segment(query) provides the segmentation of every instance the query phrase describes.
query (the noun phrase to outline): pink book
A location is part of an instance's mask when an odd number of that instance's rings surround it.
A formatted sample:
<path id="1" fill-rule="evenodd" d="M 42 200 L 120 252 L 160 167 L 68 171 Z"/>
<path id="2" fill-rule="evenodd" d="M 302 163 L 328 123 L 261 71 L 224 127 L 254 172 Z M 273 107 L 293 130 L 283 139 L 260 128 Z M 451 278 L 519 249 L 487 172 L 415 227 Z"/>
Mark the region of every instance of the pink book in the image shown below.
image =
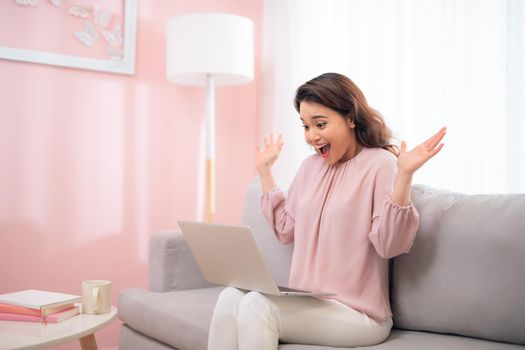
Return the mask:
<path id="1" fill-rule="evenodd" d="M 58 323 L 78 314 L 79 314 L 79 308 L 80 307 L 76 306 L 69 309 L 51 314 L 47 315 L 43 321 L 41 316 L 31 315 L 16 314 L 12 313 L 0 312 L 0 320 L 18 321 L 31 322 L 39 322 L 44 321 L 46 323 Z"/>
<path id="2" fill-rule="evenodd" d="M 40 317 L 42 314 L 42 310 L 14 305 L 0 303 L 0 313 L 20 314 L 23 315 L 31 315 Z M 75 304 L 67 304 L 63 305 L 57 306 L 51 308 L 45 309 L 48 314 L 58 313 L 57 312 L 72 308 Z"/>

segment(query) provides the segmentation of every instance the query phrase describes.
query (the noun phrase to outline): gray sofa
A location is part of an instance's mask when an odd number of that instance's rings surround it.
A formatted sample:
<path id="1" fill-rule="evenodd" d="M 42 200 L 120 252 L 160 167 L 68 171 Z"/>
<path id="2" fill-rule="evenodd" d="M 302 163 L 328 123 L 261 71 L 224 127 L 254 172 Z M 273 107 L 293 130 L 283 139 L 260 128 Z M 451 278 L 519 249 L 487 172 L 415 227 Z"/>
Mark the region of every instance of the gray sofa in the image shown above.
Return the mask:
<path id="1" fill-rule="evenodd" d="M 420 214 L 420 228 L 412 250 L 391 260 L 391 300 L 394 317 L 394 327 L 389 338 L 382 344 L 367 348 L 371 350 L 494 349 L 525 349 L 525 195 L 466 195 L 433 189 L 417 184 L 412 191 L 412 200 Z M 206 349 L 208 330 L 214 306 L 222 287 L 212 286 L 204 280 L 181 234 L 174 230 L 154 234 L 150 242 L 149 289 L 132 288 L 121 291 L 119 303 L 119 315 L 123 323 L 120 336 L 120 349 Z M 277 281 L 286 284 L 292 247 L 277 242 L 260 212 L 260 189 L 256 180 L 248 189 L 242 222 L 251 227 Z M 281 344 L 279 350 L 318 350 L 331 348 L 294 344 Z"/>

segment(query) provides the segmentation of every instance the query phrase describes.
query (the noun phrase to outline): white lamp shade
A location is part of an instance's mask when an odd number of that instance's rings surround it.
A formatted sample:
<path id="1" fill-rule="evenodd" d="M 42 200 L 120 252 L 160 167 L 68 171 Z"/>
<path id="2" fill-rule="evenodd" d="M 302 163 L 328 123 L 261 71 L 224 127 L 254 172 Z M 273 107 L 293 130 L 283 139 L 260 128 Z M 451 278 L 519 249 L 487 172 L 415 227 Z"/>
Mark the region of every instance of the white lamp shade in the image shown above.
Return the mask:
<path id="1" fill-rule="evenodd" d="M 172 18 L 167 25 L 167 79 L 172 82 L 187 85 L 206 85 L 206 74 L 211 74 L 216 85 L 231 85 L 247 83 L 253 79 L 254 61 L 254 44 L 253 21 L 237 15 L 217 13 L 198 13 Z"/>

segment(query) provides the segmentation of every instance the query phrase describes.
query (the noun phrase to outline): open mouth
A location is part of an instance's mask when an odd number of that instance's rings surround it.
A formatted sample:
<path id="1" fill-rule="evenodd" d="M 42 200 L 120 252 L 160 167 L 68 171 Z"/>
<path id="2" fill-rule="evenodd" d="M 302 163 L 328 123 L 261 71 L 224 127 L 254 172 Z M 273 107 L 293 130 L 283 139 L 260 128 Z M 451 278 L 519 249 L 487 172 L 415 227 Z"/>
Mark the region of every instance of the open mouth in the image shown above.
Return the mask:
<path id="1" fill-rule="evenodd" d="M 318 148 L 318 150 L 322 157 L 327 157 L 330 149 L 330 144 L 326 144 Z"/>

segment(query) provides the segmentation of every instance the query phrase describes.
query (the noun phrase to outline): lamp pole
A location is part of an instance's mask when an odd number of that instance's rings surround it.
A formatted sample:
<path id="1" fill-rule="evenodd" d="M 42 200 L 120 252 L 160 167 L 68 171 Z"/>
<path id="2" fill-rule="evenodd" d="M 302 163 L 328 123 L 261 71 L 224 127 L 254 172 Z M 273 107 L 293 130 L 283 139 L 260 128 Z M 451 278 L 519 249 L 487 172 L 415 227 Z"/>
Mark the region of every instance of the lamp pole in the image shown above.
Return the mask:
<path id="1" fill-rule="evenodd" d="M 215 85 L 214 78 L 209 72 L 206 76 L 206 177 L 205 200 L 205 218 L 207 222 L 213 222 L 215 214 Z"/>

